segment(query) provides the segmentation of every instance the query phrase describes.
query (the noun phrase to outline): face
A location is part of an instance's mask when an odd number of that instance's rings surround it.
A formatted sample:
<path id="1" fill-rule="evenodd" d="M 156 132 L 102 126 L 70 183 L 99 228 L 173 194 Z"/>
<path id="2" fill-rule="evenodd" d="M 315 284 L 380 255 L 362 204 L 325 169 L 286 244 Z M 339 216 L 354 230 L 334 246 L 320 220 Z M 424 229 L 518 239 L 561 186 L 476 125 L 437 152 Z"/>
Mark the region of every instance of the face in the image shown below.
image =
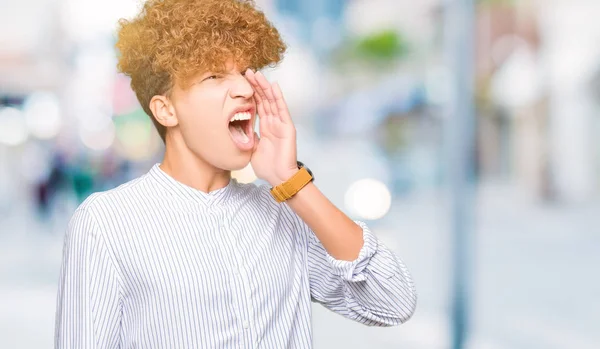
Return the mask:
<path id="1" fill-rule="evenodd" d="M 244 76 L 245 69 L 241 71 L 231 62 L 224 73 L 205 72 L 190 80 L 190 86 L 184 89 L 177 87 L 173 89 L 170 99 L 173 113 L 177 120 L 177 127 L 169 128 L 168 133 L 173 132 L 172 137 L 180 138 L 178 143 L 183 142 L 188 150 L 197 158 L 217 169 L 230 171 L 242 169 L 249 163 L 255 143 L 254 133 L 255 113 L 256 107 L 252 97 L 254 92 L 251 86 Z"/>

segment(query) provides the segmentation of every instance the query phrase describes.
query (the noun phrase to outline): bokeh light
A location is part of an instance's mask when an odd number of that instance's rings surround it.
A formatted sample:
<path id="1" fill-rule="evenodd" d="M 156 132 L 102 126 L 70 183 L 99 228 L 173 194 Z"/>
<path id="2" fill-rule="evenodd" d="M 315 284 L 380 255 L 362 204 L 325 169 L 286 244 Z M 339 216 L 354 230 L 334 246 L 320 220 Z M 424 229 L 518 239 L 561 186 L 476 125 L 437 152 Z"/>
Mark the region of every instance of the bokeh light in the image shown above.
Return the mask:
<path id="1" fill-rule="evenodd" d="M 13 107 L 0 108 L 0 143 L 10 146 L 17 146 L 23 143 L 28 139 L 29 133 L 21 110 Z"/>
<path id="2" fill-rule="evenodd" d="M 117 74 L 115 78 L 113 91 L 112 94 L 112 106 L 115 114 L 120 115 L 130 113 L 136 111 L 136 109 L 141 108 L 134 91 L 131 89 L 130 85 L 131 79 L 126 76 L 122 74 Z"/>
<path id="3" fill-rule="evenodd" d="M 353 183 L 348 189 L 345 196 L 345 204 L 347 209 L 360 218 L 368 220 L 374 220 L 382 218 L 389 211 L 391 204 L 391 194 L 386 185 L 378 180 L 368 178 L 359 180 Z"/>
<path id="4" fill-rule="evenodd" d="M 131 113 L 119 116 L 115 118 L 116 134 L 117 141 L 116 150 L 122 156 L 130 160 L 139 161 L 145 160 L 156 154 L 162 142 L 156 133 L 152 124 L 149 118 L 141 108 L 139 108 Z"/>
<path id="5" fill-rule="evenodd" d="M 25 117 L 25 121 L 30 133 L 34 136 L 40 139 L 50 139 L 56 137 L 60 130 L 62 125 L 62 117 L 58 98 L 53 94 L 45 92 L 38 92 L 30 95 L 26 100 L 23 107 L 23 112 Z"/>
<path id="6" fill-rule="evenodd" d="M 115 139 L 115 128 L 114 123 L 110 122 L 98 128 L 88 128 L 84 126 L 80 127 L 79 131 L 79 135 L 81 140 L 85 146 L 92 150 L 99 151 L 103 151 L 109 148 L 113 143 Z"/>
<path id="7" fill-rule="evenodd" d="M 91 109 L 93 110 L 83 110 L 77 114 L 79 119 L 79 123 L 80 127 L 85 129 L 89 131 L 98 131 L 107 129 L 112 122 L 112 118 L 110 114 L 97 110 Z"/>

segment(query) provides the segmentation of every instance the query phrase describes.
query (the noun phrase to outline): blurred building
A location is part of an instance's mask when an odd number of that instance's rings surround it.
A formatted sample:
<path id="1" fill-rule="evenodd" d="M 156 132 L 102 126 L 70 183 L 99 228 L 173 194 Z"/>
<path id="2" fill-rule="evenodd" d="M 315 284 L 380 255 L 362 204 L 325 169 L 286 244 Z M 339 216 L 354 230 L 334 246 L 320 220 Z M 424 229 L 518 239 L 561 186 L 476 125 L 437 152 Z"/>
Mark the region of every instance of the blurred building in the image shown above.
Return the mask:
<path id="1" fill-rule="evenodd" d="M 598 68 L 600 52 L 592 41 L 600 35 L 600 29 L 593 13 L 598 13 L 600 9 L 598 2 L 581 0 L 545 2 L 523 1 L 512 4 L 503 2 L 485 2 L 479 6 L 477 13 L 477 89 L 479 105 L 479 160 L 484 175 L 511 179 L 534 199 L 574 202 L 586 201 L 597 197 L 600 185 L 599 177 L 598 146 L 594 141 L 598 122 L 597 97 L 592 94 L 591 79 Z"/>

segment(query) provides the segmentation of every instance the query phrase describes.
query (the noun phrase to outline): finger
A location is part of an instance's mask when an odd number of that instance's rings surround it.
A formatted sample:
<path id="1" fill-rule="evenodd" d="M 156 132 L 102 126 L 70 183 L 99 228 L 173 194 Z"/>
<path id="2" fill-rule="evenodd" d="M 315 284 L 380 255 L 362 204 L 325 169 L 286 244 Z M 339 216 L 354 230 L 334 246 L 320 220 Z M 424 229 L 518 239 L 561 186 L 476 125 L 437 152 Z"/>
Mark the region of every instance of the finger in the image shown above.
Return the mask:
<path id="1" fill-rule="evenodd" d="M 273 115 L 276 115 L 277 107 L 271 85 L 263 74 L 259 72 L 258 71 L 255 75 L 256 80 L 258 83 L 264 95 L 266 100 L 270 106 L 271 110 L 273 113 Z"/>
<path id="2" fill-rule="evenodd" d="M 259 118 L 265 117 L 267 115 L 267 111 L 265 109 L 265 104 L 263 99 L 261 98 L 253 87 L 254 91 L 253 99 L 254 99 L 256 106 L 257 111 L 259 116 Z"/>
<path id="3" fill-rule="evenodd" d="M 254 98 L 256 105 L 257 112 L 260 120 L 261 120 L 268 115 L 267 114 L 264 108 L 264 102 L 263 104 L 260 100 L 260 97 L 256 96 L 254 96 Z"/>
<path id="4" fill-rule="evenodd" d="M 260 87 L 256 81 L 255 75 L 253 71 L 251 69 L 247 69 L 244 76 L 246 79 L 250 84 L 253 89 L 254 93 L 254 96 L 257 102 L 263 103 L 262 97 L 261 96 L 258 92 L 259 89 L 260 91 Z"/>
<path id="5" fill-rule="evenodd" d="M 261 96 L 257 93 L 260 88 L 256 80 L 254 72 L 250 69 L 247 69 L 244 76 L 246 79 L 250 84 L 254 91 L 254 95 L 255 97 L 259 97 Z"/>
<path id="6" fill-rule="evenodd" d="M 273 92 L 276 105 L 279 114 L 281 119 L 285 123 L 291 123 L 292 121 L 287 104 L 284 99 L 283 94 L 279 85 L 276 81 L 273 85 Z"/>
<path id="7" fill-rule="evenodd" d="M 277 110 L 276 109 L 272 109 L 270 104 L 268 101 L 267 97 L 262 88 L 257 80 L 257 76 L 261 73 L 259 72 L 255 73 L 250 70 L 249 75 L 247 70 L 246 77 L 248 81 L 249 81 L 253 88 L 255 92 L 259 97 L 260 101 L 264 104 L 264 111 L 271 115 Z"/>
<path id="8" fill-rule="evenodd" d="M 256 81 L 255 73 L 250 69 L 247 69 L 244 76 L 255 90 L 259 89 L 258 88 L 258 84 Z"/>
<path id="9" fill-rule="evenodd" d="M 259 128 L 261 136 L 267 133 L 268 131 L 266 130 L 267 124 L 267 120 L 270 116 L 266 114 L 263 103 L 258 103 L 257 101 L 257 110 L 259 118 Z M 256 101 L 257 97 L 255 97 Z"/>
<path id="10" fill-rule="evenodd" d="M 269 107 L 265 102 L 258 92 L 259 87 L 255 86 L 255 81 L 253 78 L 253 74 L 249 69 L 246 74 L 246 78 L 250 83 L 252 87 L 254 92 L 253 97 L 256 105 L 256 109 L 260 120 L 265 119 L 268 115 L 272 113 Z"/>

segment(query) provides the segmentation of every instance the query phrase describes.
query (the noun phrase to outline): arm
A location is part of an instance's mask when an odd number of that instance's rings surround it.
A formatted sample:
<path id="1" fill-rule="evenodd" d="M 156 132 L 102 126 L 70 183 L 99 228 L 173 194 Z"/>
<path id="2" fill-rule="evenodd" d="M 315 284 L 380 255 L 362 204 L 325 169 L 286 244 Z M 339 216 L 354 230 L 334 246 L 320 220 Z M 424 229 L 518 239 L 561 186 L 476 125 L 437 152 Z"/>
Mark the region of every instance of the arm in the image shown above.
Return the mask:
<path id="1" fill-rule="evenodd" d="M 113 258 L 109 253 L 107 247 L 96 222 L 89 212 L 80 208 L 74 214 L 69 224 L 65 239 L 58 291 L 56 317 L 55 340 L 55 349 L 72 348 L 83 349 L 118 348 L 119 344 L 121 309 L 119 280 Z"/>
<path id="2" fill-rule="evenodd" d="M 330 255 L 336 259 L 349 261 L 356 260 L 363 245 L 363 229 L 348 217 L 330 202 L 312 182 L 302 189 L 293 197 L 287 201 L 288 205 L 293 209 L 315 234 Z"/>
<path id="3" fill-rule="evenodd" d="M 308 268 L 310 288 L 313 299 L 333 311 L 346 317 L 368 325 L 383 326 L 397 325 L 406 322 L 415 312 L 417 296 L 412 278 L 405 265 L 388 249 L 379 242 L 364 223 L 353 221 L 338 209 L 311 183 L 304 188 L 293 198 L 288 201 L 288 206 L 294 210 L 298 217 L 299 230 L 308 237 Z"/>
<path id="4" fill-rule="evenodd" d="M 297 227 L 307 236 L 309 279 L 312 297 L 334 311 L 363 323 L 382 326 L 402 323 L 412 317 L 416 304 L 416 295 L 412 280 L 406 268 L 390 251 L 383 247 L 363 224 L 354 222 L 333 205 L 317 188 L 313 183 L 309 183 L 285 204 L 298 218 Z M 245 76 L 254 89 L 254 98 L 260 120 L 260 138 L 253 151 L 251 164 L 257 176 L 275 186 L 287 180 L 297 171 L 296 144 L 296 131 L 280 88 L 277 84 L 271 85 L 262 74 L 247 70 Z"/>

